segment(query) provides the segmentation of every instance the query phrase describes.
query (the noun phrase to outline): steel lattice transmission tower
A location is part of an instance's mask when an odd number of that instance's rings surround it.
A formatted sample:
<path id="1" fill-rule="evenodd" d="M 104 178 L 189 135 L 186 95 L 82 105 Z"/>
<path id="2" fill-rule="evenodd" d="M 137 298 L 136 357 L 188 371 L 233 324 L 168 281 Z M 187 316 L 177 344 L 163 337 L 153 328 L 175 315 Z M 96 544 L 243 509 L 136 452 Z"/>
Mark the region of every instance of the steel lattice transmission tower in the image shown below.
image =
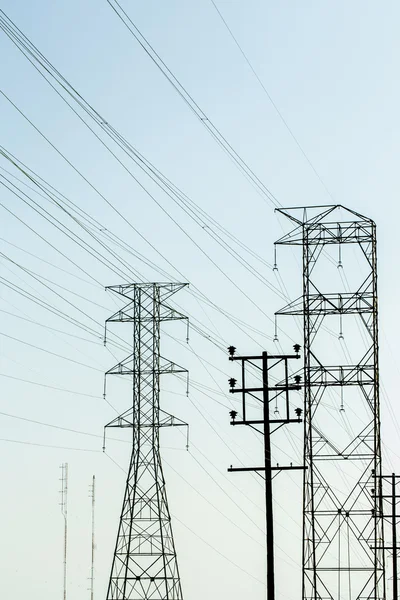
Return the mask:
<path id="1" fill-rule="evenodd" d="M 132 379 L 132 406 L 106 427 L 128 427 L 133 429 L 132 451 L 107 595 L 107 600 L 183 600 L 182 591 L 167 499 L 165 482 L 160 454 L 159 435 L 161 427 L 187 425 L 178 419 L 160 409 L 160 375 L 167 373 L 182 373 L 187 371 L 160 356 L 160 322 L 187 318 L 166 304 L 168 298 L 187 284 L 144 283 L 114 286 L 106 288 L 122 297 L 126 302 L 125 306 L 106 321 L 106 325 L 111 322 L 131 323 L 133 328 L 133 353 L 108 371 L 105 375 L 126 375 Z"/>
<path id="2" fill-rule="evenodd" d="M 304 376 L 305 410 L 303 516 L 303 600 L 357 600 L 362 598 L 380 600 L 385 598 L 385 586 L 382 500 L 379 491 L 381 470 L 380 407 L 379 401 L 376 227 L 372 220 L 341 206 L 316 206 L 318 207 L 276 209 L 294 223 L 294 229 L 275 243 L 302 247 L 303 295 L 279 311 L 276 315 L 294 315 L 302 318 L 304 330 Z M 346 259 L 350 265 L 351 277 L 348 282 L 343 265 Z"/>

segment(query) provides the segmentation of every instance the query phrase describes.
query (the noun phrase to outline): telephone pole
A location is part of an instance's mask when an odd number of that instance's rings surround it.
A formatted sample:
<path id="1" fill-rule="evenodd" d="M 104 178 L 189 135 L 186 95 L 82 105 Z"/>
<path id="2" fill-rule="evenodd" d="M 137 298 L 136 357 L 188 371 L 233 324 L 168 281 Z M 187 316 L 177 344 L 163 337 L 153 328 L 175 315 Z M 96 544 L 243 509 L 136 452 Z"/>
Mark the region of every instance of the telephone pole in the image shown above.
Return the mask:
<path id="1" fill-rule="evenodd" d="M 179 600 L 183 598 L 161 459 L 159 437 L 161 428 L 172 426 L 188 426 L 160 408 L 160 376 L 169 373 L 187 373 L 187 370 L 160 356 L 160 323 L 167 321 L 188 319 L 167 304 L 167 300 L 187 284 L 173 283 L 143 283 L 114 286 L 107 289 L 124 299 L 124 306 L 106 321 L 106 328 L 109 323 L 128 323 L 132 325 L 133 348 L 131 355 L 108 371 L 106 375 L 128 376 L 132 382 L 132 406 L 121 415 L 109 423 L 106 427 L 132 428 L 132 450 L 106 600 Z"/>
<path id="2" fill-rule="evenodd" d="M 295 469 L 304 470 L 304 465 L 294 466 L 292 464 L 284 466 L 272 466 L 271 447 L 271 435 L 283 426 L 292 423 L 301 423 L 302 408 L 295 409 L 296 418 L 291 418 L 289 399 L 289 391 L 294 390 L 300 390 L 301 375 L 297 375 L 293 384 L 289 383 L 289 361 L 299 359 L 300 346 L 294 345 L 295 355 L 283 355 L 270 354 L 265 351 L 259 356 L 235 356 L 236 349 L 233 345 L 228 348 L 229 354 L 229 360 L 241 362 L 241 387 L 236 387 L 237 380 L 233 378 L 229 379 L 231 393 L 240 393 L 242 397 L 242 413 L 240 421 L 235 410 L 230 411 L 231 425 L 244 425 L 252 427 L 263 435 L 264 443 L 264 462 L 263 466 L 230 468 L 227 472 L 256 472 L 264 475 L 265 483 L 266 524 L 267 576 L 267 594 L 268 600 L 275 600 L 274 533 L 273 506 L 273 493 L 272 486 L 273 472 L 278 472 Z M 261 386 L 258 382 L 246 386 L 247 375 L 246 364 L 261 372 Z M 279 419 L 270 417 L 270 402 L 283 402 L 284 417 Z M 257 402 L 262 411 L 262 418 L 257 414 L 249 415 L 249 408 L 247 404 L 247 395 Z M 275 373 L 284 378 L 273 386 L 272 381 Z"/>

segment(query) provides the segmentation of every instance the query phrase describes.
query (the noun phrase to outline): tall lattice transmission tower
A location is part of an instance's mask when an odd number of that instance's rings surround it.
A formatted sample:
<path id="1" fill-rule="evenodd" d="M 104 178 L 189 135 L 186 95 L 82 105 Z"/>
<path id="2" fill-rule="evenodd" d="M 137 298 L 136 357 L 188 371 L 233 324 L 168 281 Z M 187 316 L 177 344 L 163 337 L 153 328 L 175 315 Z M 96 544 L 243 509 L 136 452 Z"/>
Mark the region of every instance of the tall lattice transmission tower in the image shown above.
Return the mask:
<path id="1" fill-rule="evenodd" d="M 160 406 L 160 375 L 168 373 L 187 373 L 187 370 L 160 356 L 160 322 L 187 319 L 166 303 L 167 299 L 186 285 L 176 283 L 144 283 L 115 286 L 107 288 L 124 299 L 125 305 L 106 321 L 106 329 L 108 323 L 131 323 L 133 331 L 133 351 L 128 357 L 108 371 L 106 375 L 125 375 L 132 379 L 132 405 L 128 410 L 108 424 L 107 427 L 132 427 L 132 450 L 107 595 L 107 600 L 183 600 L 182 592 L 160 452 L 160 428 L 168 426 L 187 426 L 183 422 L 162 410 Z"/>
<path id="2" fill-rule="evenodd" d="M 376 226 L 372 220 L 342 206 L 316 206 L 318 207 L 276 209 L 294 224 L 294 229 L 277 241 L 279 245 L 301 246 L 302 252 L 303 294 L 276 314 L 291 315 L 302 318 L 304 333 L 304 383 L 305 405 L 303 519 L 303 600 L 332 600 L 385 599 L 385 586 L 382 500 L 380 492 L 381 460 L 380 415 L 378 365 L 378 324 Z"/>

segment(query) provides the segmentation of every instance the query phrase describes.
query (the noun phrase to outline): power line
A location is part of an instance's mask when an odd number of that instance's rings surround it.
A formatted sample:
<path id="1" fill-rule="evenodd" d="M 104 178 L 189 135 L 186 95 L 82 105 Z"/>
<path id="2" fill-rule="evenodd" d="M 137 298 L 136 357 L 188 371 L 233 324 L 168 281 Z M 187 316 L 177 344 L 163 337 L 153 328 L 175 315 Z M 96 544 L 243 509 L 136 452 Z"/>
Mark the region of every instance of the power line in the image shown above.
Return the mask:
<path id="1" fill-rule="evenodd" d="M 35 212 L 52 225 L 81 248 L 89 253 L 93 257 L 100 261 L 105 266 L 114 272 L 119 270 L 118 268 L 109 266 L 110 261 L 92 247 L 58 219 L 52 215 L 24 192 L 15 187 L 15 184 L 11 183 L 11 188 L 2 181 L 1 179 L 8 180 L 4 175 L 0 175 L 0 183 L 2 185 L 17 197 L 25 204 L 31 208 Z M 121 273 L 118 275 L 125 279 L 127 277 Z M 18 189 L 17 193 L 13 188 Z M 78 224 L 82 226 L 79 222 Z"/>
<path id="2" fill-rule="evenodd" d="M 214 0 L 210 0 L 220 18 L 243 57 L 255 77 L 284 125 L 305 159 L 320 182 L 324 189 L 331 199 L 335 202 L 334 198 L 320 175 L 317 171 L 307 154 L 282 114 L 270 93 L 256 71 L 233 32 Z"/>
<path id="3" fill-rule="evenodd" d="M 239 319 L 233 315 L 224 310 L 219 307 L 208 298 L 196 287 L 194 292 L 192 289 L 192 294 L 196 294 L 201 301 L 205 302 L 215 310 L 222 314 L 231 320 L 234 320 L 235 323 L 240 330 L 252 339 L 247 330 L 257 331 L 253 327 Z M 37 181 L 31 176 L 33 175 L 28 175 L 26 169 L 28 169 L 25 165 L 23 169 L 16 163 L 17 159 L 11 155 L 9 157 L 7 152 L 4 149 L 0 152 L 17 167 L 23 173 L 28 176 L 30 180 L 34 182 L 37 186 Z M 100 224 L 96 222 L 96 227 L 100 228 L 103 232 L 106 228 Z M 80 208 L 80 212 L 85 215 L 85 218 L 92 218 L 85 213 Z M 23 221 L 8 209 L 4 207 L 19 220 L 23 223 Z M 70 201 L 67 201 L 71 204 L 74 204 Z M 112 234 L 115 239 L 115 234 Z M 119 256 L 118 259 L 122 260 Z M 107 231 L 111 234 L 112 232 Z M 265 334 L 260 333 L 264 336 Z M 244 330 L 242 324 L 245 328 Z M 207 335 L 203 337 L 208 337 Z M 67 212 L 69 211 L 64 211 Z M 126 243 L 125 246 L 126 248 Z"/>
<path id="4" fill-rule="evenodd" d="M 203 217 L 238 245 L 267 266 L 271 266 L 262 258 L 258 255 L 214 219 L 207 214 L 202 207 L 195 203 L 133 146 L 88 103 L 37 48 L 2 11 L 3 17 L 0 18 L 0 25 L 5 33 L 57 94 L 83 123 L 110 152 L 120 162 L 118 158 L 104 142 L 65 98 L 63 93 L 68 94 L 73 101 L 130 157 L 143 172 L 147 174 L 165 193 L 168 189 L 175 197 L 170 196 L 174 201 L 183 202 L 190 210 L 192 219 L 194 212 Z M 51 83 L 48 77 L 52 78 L 61 89 L 63 94 Z M 210 233 L 209 227 L 203 226 L 205 232 Z M 173 265 L 169 263 L 174 269 Z"/>
<path id="5" fill-rule="evenodd" d="M 150 265 L 156 270 L 157 270 L 169 279 L 169 275 L 162 270 L 156 265 L 150 261 L 149 261 L 142 255 L 136 251 L 122 240 L 116 236 L 111 231 L 106 229 L 101 223 L 95 222 L 96 229 L 102 232 L 105 232 L 108 237 L 112 236 L 111 239 L 114 243 L 117 243 L 117 245 L 128 252 L 129 252 L 140 259 L 140 261 Z M 194 325 L 191 326 L 201 334 L 202 336 L 212 340 L 209 335 L 205 335 L 201 328 L 199 328 Z M 86 213 L 79 208 L 79 212 L 82 213 L 85 219 L 93 219 Z M 64 196 L 62 198 L 78 210 L 78 207 Z M 123 259 L 119 256 L 114 254 L 116 256 L 120 263 L 124 263 Z M 18 160 L 13 157 L 13 164 L 20 168 L 15 161 Z M 211 304 L 209 300 L 205 296 L 203 301 L 207 301 Z M 31 254 L 40 260 L 44 260 L 35 255 Z M 57 194 L 62 195 L 53 188 L 52 188 Z M 193 321 L 195 317 L 191 316 L 191 321 Z M 23 169 L 28 169 L 25 164 Z M 30 174 L 29 177 L 32 181 L 32 177 Z M 22 171 L 27 175 L 26 171 Z M 49 261 L 43 261 L 47 263 Z M 222 345 L 225 347 L 225 344 Z M 233 316 L 229 315 L 233 318 Z M 37 175 L 35 174 L 37 178 Z M 45 182 L 47 186 L 47 183 Z M 53 263 L 48 263 L 51 264 Z M 56 265 L 51 265 L 54 266 Z"/>
<path id="6" fill-rule="evenodd" d="M 6 210 L 10 214 L 13 216 L 20 222 L 27 227 L 30 231 L 36 235 L 46 243 L 54 250 L 65 258 L 80 270 L 86 274 L 90 278 L 98 284 L 100 285 L 102 284 L 98 281 L 80 266 L 69 258 L 41 235 L 37 231 L 31 227 L 7 207 L 4 204 L 0 203 L 0 206 Z M 13 194 L 17 195 L 14 191 Z M 3 186 L 6 187 L 8 186 Z"/>
<path id="7" fill-rule="evenodd" d="M 69 336 L 82 341 L 94 344 L 99 343 L 94 340 L 92 340 L 78 336 L 69 332 L 63 331 L 40 322 L 22 316 L 0 308 L 0 312 L 21 320 L 31 323 L 49 330 L 60 334 Z M 99 335 L 99 341 L 103 342 L 102 341 L 102 336 Z"/>
<path id="8" fill-rule="evenodd" d="M 74 100 L 128 155 L 170 198 L 179 204 L 190 218 L 194 218 L 195 222 L 220 245 L 227 250 L 230 255 L 261 281 L 279 295 L 281 293 L 247 261 L 237 253 L 208 226 L 202 225 L 193 211 L 200 213 L 243 249 L 265 264 L 265 260 L 260 257 L 218 223 L 196 204 L 142 155 L 97 112 L 65 79 L 11 21 L 6 16 L 6 23 L 3 27 L 6 33 L 43 77 L 52 88 L 67 104 L 103 145 L 110 151 L 113 156 L 134 179 L 140 186 L 174 222 L 184 234 L 188 235 L 185 229 L 181 227 L 155 198 L 139 181 L 120 160 L 110 148 L 94 131 L 56 88 L 50 82 L 33 60 L 37 62 L 61 87 Z M 190 240 L 204 253 L 204 252 L 189 235 Z M 10 34 L 13 27 L 17 30 Z"/>
<path id="9" fill-rule="evenodd" d="M 48 350 L 9 335 L 3 332 L 0 332 L 0 335 L 7 338 L 27 346 L 54 356 L 68 361 L 92 370 L 99 372 L 103 372 L 102 370 L 75 360 L 73 359 Z"/>
<path id="10" fill-rule="evenodd" d="M 18 30 L 20 35 L 20 39 L 16 37 L 12 37 L 12 41 L 23 51 L 24 44 L 28 47 L 30 55 L 43 64 L 46 71 L 53 77 L 58 76 L 62 81 L 62 87 L 64 91 L 67 91 L 74 100 L 78 102 L 79 106 L 84 107 L 84 110 L 99 124 L 104 125 L 108 128 L 107 133 L 115 135 L 124 146 L 132 151 L 132 146 L 93 109 L 70 85 L 62 76 L 51 64 L 48 60 L 44 58 L 33 44 Z M 166 182 L 170 190 L 173 190 L 180 195 L 181 199 L 185 198 L 189 201 L 191 200 L 185 195 L 148 161 L 134 149 L 133 149 L 139 159 L 148 166 L 150 165 L 153 173 L 157 174 L 164 183 Z M 55 89 L 53 85 L 52 86 L 45 76 L 46 81 Z M 61 95 L 61 96 L 65 102 L 65 98 Z M 11 32 L 6 31 L 7 35 Z M 28 56 L 27 58 L 32 62 L 32 61 Z M 60 95 L 60 94 L 56 89 L 55 91 Z M 18 111 L 23 115 L 22 111 Z M 37 70 L 39 69 L 34 65 Z M 268 315 L 264 315 L 268 318 Z M 10 23 L 15 27 L 14 24 Z M 39 71 L 42 75 L 44 74 Z M 66 103 L 70 106 L 68 102 Z"/>
<path id="11" fill-rule="evenodd" d="M 254 542 L 263 548 L 264 548 L 264 545 L 258 541 L 245 530 L 241 527 L 234 521 L 231 519 L 222 511 L 194 486 L 184 477 L 164 458 L 163 462 L 177 475 L 193 490 L 207 503 L 217 512 L 224 518 L 240 531 L 248 537 Z"/>
<path id="12" fill-rule="evenodd" d="M 211 263 L 245 298 L 271 322 L 273 323 L 273 319 L 263 310 L 259 304 L 253 300 L 251 296 L 240 287 L 226 272 L 192 237 L 172 216 L 150 192 L 139 183 L 140 186 L 145 190 L 161 209 L 165 215 L 169 217 L 186 237 L 191 240 L 196 247 Z M 74 233 L 72 238 L 71 235 L 62 229 L 60 229 L 60 225 L 65 228 L 56 218 L 55 220 L 60 224 L 58 225 L 53 222 L 39 211 L 39 214 L 54 225 L 58 229 L 73 240 L 77 244 L 82 247 L 82 240 Z M 38 212 L 34 207 L 30 206 L 29 202 L 2 182 L 0 181 L 1 184 L 8 189 L 34 210 Z M 92 249 L 86 242 L 86 245 L 90 248 L 89 253 L 93 255 Z M 20 192 L 25 196 L 27 196 L 24 192 Z M 50 214 L 43 209 L 42 209 L 45 213 Z M 103 262 L 101 258 L 99 262 Z M 5 94 L 0 91 L 5 97 Z M 122 277 L 126 280 L 125 276 Z M 38 132 L 39 130 L 35 127 Z"/>
<path id="13" fill-rule="evenodd" d="M 59 266 L 46 260 L 47 259 L 40 258 L 36 255 L 17 245 L 5 239 L 0 237 L 0 241 L 5 243 L 38 260 L 54 268 L 71 276 L 72 277 L 76 278 L 80 281 L 93 286 L 97 288 L 98 285 L 80 277 L 70 271 L 66 270 Z M 103 286 L 100 287 L 103 289 Z"/>
<path id="14" fill-rule="evenodd" d="M 57 449 L 77 451 L 84 452 L 91 452 L 98 453 L 102 451 L 100 450 L 74 447 L 70 447 L 46 444 L 31 442 L 24 440 L 18 440 L 12 439 L 0 438 L 0 442 L 14 443 L 45 448 Z"/>
<path id="15" fill-rule="evenodd" d="M 101 399 L 101 396 L 98 396 L 64 388 L 62 388 L 26 379 L 9 375 L 10 374 L 0 373 L 0 377 L 4 377 L 29 384 L 47 388 L 54 390 L 81 396 L 97 399 Z"/>
<path id="16" fill-rule="evenodd" d="M 98 439 L 103 440 L 103 436 L 98 434 L 70 428 L 68 428 L 51 423 L 30 419 L 26 417 L 23 417 L 0 411 L 0 415 L 19 420 L 46 427 L 64 431 L 71 433 L 93 437 Z M 122 443 L 129 444 L 130 441 L 111 437 L 107 437 L 109 441 L 116 441 Z M 169 447 L 163 446 L 162 449 L 175 450 L 180 450 L 179 448 Z"/>
<path id="17" fill-rule="evenodd" d="M 84 435 L 94 437 L 100 439 L 104 437 L 97 434 L 91 433 L 69 428 L 32 419 L 0 411 L 0 415 L 19 420 L 27 422 L 34 424 L 65 431 L 76 434 Z"/>
<path id="18" fill-rule="evenodd" d="M 196 537 L 202 541 L 205 544 L 212 549 L 219 555 L 232 564 L 241 571 L 249 576 L 256 581 L 264 585 L 266 584 L 257 578 L 235 563 L 218 550 L 212 545 L 201 537 L 189 527 L 175 515 L 172 515 L 175 520 L 176 520 L 187 529 Z M 105 453 L 108 458 L 122 471 L 126 473 L 125 469 L 122 468 L 109 454 Z"/>
<path id="19" fill-rule="evenodd" d="M 236 151 L 197 103 L 187 90 L 176 77 L 128 15 L 122 8 L 118 1 L 107 0 L 107 2 L 146 53 L 190 109 L 196 116 L 217 143 L 228 155 L 237 167 L 253 186 L 260 195 L 275 207 L 281 205 L 272 193 Z"/>
<path id="20" fill-rule="evenodd" d="M 37 273 L 27 268 L 13 260 L 8 256 L 0 251 L 0 257 L 2 257 L 23 271 L 47 289 L 63 300 L 73 308 L 97 324 L 97 321 L 84 311 L 71 302 L 66 299 L 65 296 L 58 293 L 45 283 L 43 282 L 47 282 L 54 286 L 58 287 L 63 290 L 69 292 L 69 293 L 89 302 L 94 305 L 107 311 L 107 307 L 101 305 L 92 300 L 77 293 Z"/>
<path id="21" fill-rule="evenodd" d="M 47 325 L 31 319 L 25 318 L 19 315 L 15 315 L 7 311 L 2 310 L 1 312 L 4 312 L 11 315 L 22 319 L 37 325 L 62 334 L 72 335 L 75 338 L 74 334 L 69 334 L 66 332 L 50 327 Z M 25 297 L 36 302 L 36 301 L 40 300 L 43 304 L 38 304 L 47 310 L 48 306 L 44 302 L 36 297 L 25 290 L 23 290 L 14 284 L 10 288 L 20 293 Z M 204 392 L 201 388 L 207 389 L 215 394 L 215 391 L 211 388 L 201 383 L 192 380 L 192 385 L 199 390 L 203 394 L 217 402 L 216 400 Z M 198 360 L 208 362 L 197 354 L 189 344 L 188 348 L 190 352 L 194 354 Z M 71 317 L 65 313 L 61 312 L 57 310 L 56 315 L 67 319 L 68 323 Z M 92 333 L 93 330 L 77 321 L 73 319 L 72 324 L 76 324 L 80 326 L 84 326 L 89 333 Z M 119 343 L 118 345 L 114 340 L 113 345 L 120 349 L 125 349 L 125 346 L 122 348 Z M 3 283 L 9 287 L 7 280 L 4 280 L 4 278 L 0 277 L 0 283 L 3 279 Z M 171 337 L 180 344 L 179 340 L 175 340 L 177 339 L 172 336 L 168 336 Z M 224 398 L 227 395 L 221 391 L 221 394 Z M 100 335 L 96 335 L 97 338 L 100 339 Z M 124 341 L 117 336 L 116 336 L 119 340 Z M 224 376 L 227 373 L 223 372 Z M 92 341 L 90 340 L 85 340 L 86 341 Z M 211 366 L 216 367 L 211 364 Z M 184 344 L 181 345 L 184 346 Z"/>
<path id="22" fill-rule="evenodd" d="M 5 278 L 0 276 L 0 283 L 29 300 L 59 317 L 62 318 L 71 324 L 75 325 L 90 334 L 93 335 L 99 339 L 100 337 L 99 333 L 94 330 L 90 327 L 68 315 L 59 310 L 43 300 L 32 294 L 31 294 L 19 286 L 11 282 Z"/>

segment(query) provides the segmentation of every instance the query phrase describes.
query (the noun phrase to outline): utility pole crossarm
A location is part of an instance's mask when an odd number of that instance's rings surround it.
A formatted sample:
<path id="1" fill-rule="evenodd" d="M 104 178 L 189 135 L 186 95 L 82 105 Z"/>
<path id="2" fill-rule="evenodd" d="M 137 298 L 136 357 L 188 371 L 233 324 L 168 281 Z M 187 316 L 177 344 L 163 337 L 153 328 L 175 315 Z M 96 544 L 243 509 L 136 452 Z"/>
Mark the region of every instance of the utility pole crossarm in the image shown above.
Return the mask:
<path id="1" fill-rule="evenodd" d="M 266 470 L 265 466 L 261 467 L 239 467 L 237 468 L 231 467 L 226 470 L 229 472 L 243 472 L 262 471 L 266 471 Z M 302 466 L 298 466 L 290 464 L 289 466 L 281 466 L 271 467 L 270 471 L 296 470 L 303 470 L 307 467 Z"/>

